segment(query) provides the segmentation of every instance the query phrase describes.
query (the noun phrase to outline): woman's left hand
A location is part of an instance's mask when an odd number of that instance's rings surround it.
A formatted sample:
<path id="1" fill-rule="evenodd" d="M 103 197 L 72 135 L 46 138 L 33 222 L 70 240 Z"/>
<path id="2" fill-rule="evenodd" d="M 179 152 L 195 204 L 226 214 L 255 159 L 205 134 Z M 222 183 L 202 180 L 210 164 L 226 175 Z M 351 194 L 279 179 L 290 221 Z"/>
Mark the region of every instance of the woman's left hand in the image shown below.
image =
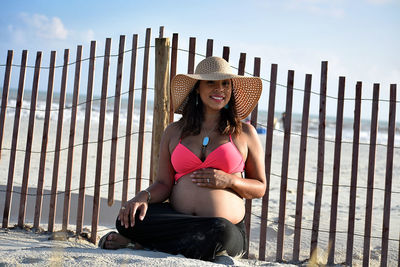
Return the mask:
<path id="1" fill-rule="evenodd" d="M 232 174 L 229 174 L 221 170 L 216 169 L 212 168 L 206 168 L 204 169 L 200 169 L 195 171 L 191 174 L 192 182 L 202 187 L 218 188 L 222 189 L 231 187 L 232 181 Z"/>

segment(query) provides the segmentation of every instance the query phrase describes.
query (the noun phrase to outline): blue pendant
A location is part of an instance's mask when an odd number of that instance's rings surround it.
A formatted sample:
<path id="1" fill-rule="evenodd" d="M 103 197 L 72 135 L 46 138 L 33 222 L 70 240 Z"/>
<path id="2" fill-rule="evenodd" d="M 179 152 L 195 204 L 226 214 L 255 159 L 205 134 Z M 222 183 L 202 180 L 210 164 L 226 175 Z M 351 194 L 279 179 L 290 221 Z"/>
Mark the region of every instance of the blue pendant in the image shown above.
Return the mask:
<path id="1" fill-rule="evenodd" d="M 203 138 L 203 143 L 202 144 L 204 147 L 208 145 L 209 141 L 209 137 L 207 136 Z"/>

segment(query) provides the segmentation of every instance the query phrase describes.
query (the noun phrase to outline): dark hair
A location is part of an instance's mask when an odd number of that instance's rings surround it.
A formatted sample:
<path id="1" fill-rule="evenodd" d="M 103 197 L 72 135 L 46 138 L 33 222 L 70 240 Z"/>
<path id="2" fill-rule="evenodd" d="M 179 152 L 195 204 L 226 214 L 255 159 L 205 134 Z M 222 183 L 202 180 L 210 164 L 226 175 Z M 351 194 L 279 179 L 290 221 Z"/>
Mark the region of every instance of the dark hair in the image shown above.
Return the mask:
<path id="1" fill-rule="evenodd" d="M 188 96 L 188 100 L 184 108 L 182 114 L 182 118 L 178 122 L 182 130 L 181 134 L 181 138 L 192 135 L 196 135 L 200 134 L 201 130 L 202 123 L 204 119 L 203 108 L 203 103 L 200 98 L 198 94 L 197 89 L 199 88 L 200 80 L 196 82 L 196 83 L 191 91 Z M 232 82 L 232 93 L 227 108 L 221 109 L 220 114 L 221 112 L 220 120 L 218 126 L 218 130 L 221 134 L 225 134 L 236 135 L 241 133 L 242 127 L 241 122 L 237 114 L 235 102 L 235 99 L 233 95 L 234 88 Z"/>

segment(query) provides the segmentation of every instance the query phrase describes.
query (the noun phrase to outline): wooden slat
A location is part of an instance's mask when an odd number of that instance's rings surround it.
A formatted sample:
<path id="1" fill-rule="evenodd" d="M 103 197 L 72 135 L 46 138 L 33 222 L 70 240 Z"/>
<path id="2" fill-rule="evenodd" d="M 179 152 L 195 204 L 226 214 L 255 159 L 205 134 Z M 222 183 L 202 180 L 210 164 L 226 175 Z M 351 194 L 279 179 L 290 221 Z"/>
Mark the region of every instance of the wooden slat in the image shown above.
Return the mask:
<path id="1" fill-rule="evenodd" d="M 137 51 L 138 41 L 138 35 L 134 33 L 132 40 L 132 46 L 131 63 L 130 70 L 129 91 L 128 104 L 126 130 L 125 148 L 124 163 L 122 197 L 121 206 L 127 201 L 129 184 L 129 173 L 131 148 L 132 128 L 133 117 L 134 107 L 135 85 L 136 71 Z"/>
<path id="2" fill-rule="evenodd" d="M 20 199 L 19 213 L 18 218 L 18 226 L 22 228 L 24 224 L 26 208 L 27 191 L 28 187 L 29 174 L 31 155 L 32 146 L 35 121 L 36 107 L 39 83 L 41 62 L 42 58 L 42 52 L 38 51 L 36 57 L 32 88 L 31 95 L 31 100 L 28 125 L 27 138 L 25 152 L 24 166 L 23 173 L 21 190 Z"/>
<path id="3" fill-rule="evenodd" d="M 317 170 L 316 189 L 314 206 L 313 219 L 312 232 L 310 250 L 310 257 L 315 252 L 318 243 L 318 239 L 320 218 L 320 214 L 322 194 L 323 184 L 324 165 L 325 143 L 325 127 L 326 105 L 327 76 L 327 72 L 328 62 L 323 61 L 321 65 L 320 97 L 319 116 L 319 127 L 318 150 Z"/>
<path id="4" fill-rule="evenodd" d="M 360 126 L 361 116 L 361 103 L 362 83 L 357 81 L 356 88 L 356 93 L 354 115 L 353 137 L 352 148 L 352 160 L 351 181 L 350 192 L 349 205 L 348 228 L 347 236 L 346 261 L 346 265 L 350 266 L 352 265 L 353 251 L 354 236 L 355 214 L 356 201 L 357 195 L 356 196 L 357 186 L 358 165 L 359 151 Z"/>
<path id="5" fill-rule="evenodd" d="M 339 190 L 340 166 L 342 137 L 343 119 L 344 98 L 345 84 L 345 77 L 339 77 L 338 99 L 337 106 L 336 124 L 335 147 L 334 155 L 333 174 L 332 186 L 331 203 L 330 226 L 329 231 L 328 264 L 334 264 L 335 243 L 336 237 L 337 213 Z"/>
<path id="6" fill-rule="evenodd" d="M 95 65 L 95 61 L 96 41 L 91 41 L 89 66 L 86 98 L 85 117 L 82 147 L 82 153 L 80 171 L 80 179 L 79 190 L 77 215 L 76 228 L 76 233 L 79 234 L 82 232 L 83 219 L 84 213 L 85 195 L 86 172 L 88 157 L 88 146 L 90 126 L 91 115 L 92 101 L 92 97 L 94 81 Z"/>
<path id="7" fill-rule="evenodd" d="M 260 76 L 261 59 L 259 57 L 255 57 L 254 60 L 254 65 L 253 76 L 258 77 Z M 257 128 L 258 112 L 258 103 L 251 114 L 251 118 L 250 122 L 253 127 Z M 245 205 L 246 211 L 246 220 L 247 218 L 247 217 L 251 217 L 252 201 L 251 199 L 246 199 Z M 249 247 L 248 245 L 246 252 L 245 257 L 248 258 L 249 251 Z M 248 233 L 248 238 L 250 238 L 250 230 Z M 249 219 L 249 223 L 250 225 L 250 221 Z"/>
<path id="8" fill-rule="evenodd" d="M 117 70 L 115 94 L 114 101 L 113 123 L 112 130 L 112 135 L 111 150 L 109 170 L 108 205 L 112 206 L 114 199 L 115 175 L 117 152 L 118 137 L 119 117 L 121 97 L 121 90 L 123 71 L 124 52 L 125 44 L 125 36 L 121 34 L 119 44 L 119 49 Z"/>
<path id="9" fill-rule="evenodd" d="M 211 57 L 213 54 L 213 39 L 208 39 L 207 42 L 206 57 Z"/>
<path id="10" fill-rule="evenodd" d="M 159 38 L 163 38 L 164 36 L 164 26 L 160 26 L 159 29 Z"/>
<path id="11" fill-rule="evenodd" d="M 305 172 L 306 156 L 307 146 L 307 139 L 309 118 L 310 102 L 310 98 L 312 78 L 312 74 L 306 74 L 305 79 L 305 87 L 303 99 L 302 125 L 301 132 L 301 136 L 299 154 L 298 180 L 297 185 L 296 204 L 295 227 L 294 235 L 293 256 L 293 261 L 299 261 L 300 248 L 301 232 L 302 219 L 303 203 L 304 184 Z"/>
<path id="12" fill-rule="evenodd" d="M 63 217 L 62 222 L 62 230 L 67 231 L 69 219 L 70 209 L 70 205 L 71 191 L 70 193 L 71 186 L 72 172 L 73 166 L 74 146 L 75 132 L 77 112 L 77 108 L 79 98 L 80 82 L 81 66 L 82 50 L 82 46 L 78 44 L 77 49 L 75 66 L 74 81 L 74 85 L 73 92 L 70 125 L 69 136 L 68 155 L 67 160 L 66 177 L 64 195 Z"/>
<path id="13" fill-rule="evenodd" d="M 379 84 L 374 84 L 373 89 L 373 97 L 371 117 L 370 141 L 369 154 L 368 172 L 367 193 L 366 205 L 365 220 L 364 237 L 363 258 L 363 267 L 369 266 L 370 248 L 371 231 L 372 221 L 373 197 L 374 178 L 375 166 L 376 143 L 377 137 L 378 105 L 379 107 Z"/>
<path id="14" fill-rule="evenodd" d="M 256 77 L 260 77 L 260 70 L 261 62 L 261 58 L 257 57 L 255 57 L 254 60 L 254 67 L 253 76 Z M 256 128 L 257 128 L 258 114 L 258 102 L 256 106 L 254 109 L 251 113 L 251 120 L 250 120 L 252 125 Z"/>
<path id="15" fill-rule="evenodd" d="M 149 51 L 150 47 L 151 29 L 147 28 L 146 32 L 145 43 L 145 48 L 143 65 L 142 80 L 141 104 L 140 113 L 139 129 L 138 144 L 137 161 L 136 180 L 136 194 L 141 190 L 142 172 L 143 150 L 144 142 L 145 120 L 146 116 L 147 96 L 147 89 L 149 62 Z"/>
<path id="16" fill-rule="evenodd" d="M 265 151 L 265 163 L 266 185 L 266 191 L 262 199 L 261 222 L 260 229 L 259 252 L 259 260 L 265 260 L 265 255 L 267 235 L 268 210 L 269 200 L 270 182 L 271 170 L 272 148 L 274 125 L 275 102 L 276 90 L 277 78 L 277 74 L 278 64 L 271 64 L 270 84 L 269 93 L 268 113 L 267 124 L 266 140 Z"/>
<path id="17" fill-rule="evenodd" d="M 69 54 L 69 50 L 66 49 L 64 53 L 64 61 L 62 77 L 60 94 L 57 127 L 56 137 L 55 150 L 53 165 L 52 183 L 51 192 L 49 214 L 48 231 L 52 232 L 54 227 L 54 223 L 56 211 L 57 196 L 57 192 L 59 172 L 60 152 L 62 137 L 63 123 L 63 119 L 65 104 L 66 87 L 67 81 L 68 68 Z"/>
<path id="18" fill-rule="evenodd" d="M 246 57 L 246 53 L 240 53 L 240 55 L 238 67 L 238 75 L 242 75 L 242 77 L 245 73 Z"/>
<path id="19" fill-rule="evenodd" d="M 106 38 L 105 47 L 103 69 L 102 83 L 101 98 L 100 107 L 98 135 L 97 144 L 96 160 L 95 179 L 95 183 L 93 201 L 92 224 L 91 235 L 90 239 L 92 243 L 96 243 L 98 220 L 99 216 L 100 196 L 100 189 L 102 169 L 103 148 L 104 140 L 104 133 L 106 112 L 108 84 L 110 62 L 111 38 Z"/>
<path id="20" fill-rule="evenodd" d="M 175 33 L 173 35 L 172 42 L 171 59 L 170 80 L 171 82 L 173 78 L 176 74 L 177 68 L 177 64 L 178 44 L 178 33 Z M 169 121 L 172 122 L 174 121 L 174 113 L 173 108 L 174 108 L 172 104 L 173 103 L 172 98 L 172 94 L 170 91 L 170 101 L 169 99 L 170 105 L 170 109 L 169 113 L 170 113 Z"/>
<path id="21" fill-rule="evenodd" d="M 195 58 L 196 42 L 196 38 L 192 37 L 190 37 L 189 44 L 188 62 L 188 74 L 193 74 L 194 72 Z"/>
<path id="22" fill-rule="evenodd" d="M 250 234 L 251 214 L 251 200 L 246 200 L 245 203 L 245 210 L 246 208 L 245 217 L 245 223 L 247 239 L 249 240 Z M 238 75 L 244 75 L 245 71 L 246 59 L 246 53 L 240 53 L 240 56 L 238 66 Z M 248 258 L 249 252 L 249 245 L 248 243 L 246 250 L 246 252 L 243 257 L 246 258 Z"/>
<path id="23" fill-rule="evenodd" d="M 227 61 L 229 62 L 230 48 L 226 46 L 224 46 L 223 49 L 223 53 L 222 57 Z"/>
<path id="24" fill-rule="evenodd" d="M 12 197 L 13 183 L 15 163 L 16 154 L 18 139 L 19 126 L 21 110 L 23 98 L 25 78 L 27 58 L 28 54 L 28 50 L 23 50 L 22 52 L 20 72 L 19 78 L 17 98 L 15 111 L 14 118 L 14 123 L 10 156 L 8 175 L 6 194 L 4 205 L 3 219 L 2 224 L 2 228 L 8 228 L 8 223 L 10 212 L 10 206 Z"/>
<path id="25" fill-rule="evenodd" d="M 286 104 L 284 126 L 284 141 L 283 146 L 281 176 L 280 195 L 279 214 L 278 223 L 277 244 L 276 261 L 280 262 L 283 260 L 284 248 L 285 221 L 286 211 L 287 188 L 288 178 L 289 157 L 290 147 L 291 121 L 292 113 L 293 95 L 294 73 L 293 69 L 288 71 L 287 85 Z"/>
<path id="26" fill-rule="evenodd" d="M 2 91 L 3 89 L 2 96 L 1 104 L 0 121 L 0 158 L 1 160 L 2 144 L 4 130 L 5 118 L 6 114 L 6 110 L 8 102 L 8 97 L 10 82 L 12 66 L 13 56 L 13 50 L 8 50 L 4 80 L 3 86 Z"/>
<path id="27" fill-rule="evenodd" d="M 381 267 L 387 266 L 388 249 L 390 217 L 391 201 L 393 170 L 394 141 L 394 139 L 396 128 L 395 119 L 396 121 L 396 84 L 390 84 L 390 102 L 388 124 L 388 130 L 387 153 L 386 167 L 385 186 L 385 193 L 384 202 L 382 234 L 381 257 Z"/>
<path id="28" fill-rule="evenodd" d="M 43 188 L 45 172 L 45 168 L 47 152 L 48 137 L 49 129 L 52 100 L 54 84 L 54 78 L 56 55 L 56 51 L 51 51 L 50 63 L 49 68 L 49 72 L 46 101 L 45 116 L 43 130 L 41 150 L 39 168 L 38 179 L 38 183 L 37 187 L 35 208 L 34 223 L 33 227 L 37 229 L 39 227 L 41 215 L 42 208 L 43 194 Z"/>

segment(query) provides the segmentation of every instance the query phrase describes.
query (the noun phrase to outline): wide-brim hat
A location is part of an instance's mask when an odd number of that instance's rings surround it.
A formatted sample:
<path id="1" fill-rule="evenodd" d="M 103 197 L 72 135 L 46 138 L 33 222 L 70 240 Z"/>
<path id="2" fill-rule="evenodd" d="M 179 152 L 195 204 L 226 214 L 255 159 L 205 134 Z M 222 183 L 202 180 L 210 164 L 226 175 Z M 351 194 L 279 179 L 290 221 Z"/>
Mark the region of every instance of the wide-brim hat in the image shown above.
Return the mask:
<path id="1" fill-rule="evenodd" d="M 240 119 L 246 118 L 256 106 L 261 95 L 262 89 L 262 80 L 258 77 L 247 77 L 233 74 L 232 69 L 227 61 L 219 57 L 208 57 L 200 62 L 197 66 L 194 74 L 179 74 L 174 77 L 171 82 L 171 88 L 173 107 L 175 113 L 182 114 L 184 108 L 188 100 L 188 96 L 191 91 L 198 80 L 221 80 L 232 79 L 233 93 L 232 95 L 235 99 L 236 110 Z"/>

